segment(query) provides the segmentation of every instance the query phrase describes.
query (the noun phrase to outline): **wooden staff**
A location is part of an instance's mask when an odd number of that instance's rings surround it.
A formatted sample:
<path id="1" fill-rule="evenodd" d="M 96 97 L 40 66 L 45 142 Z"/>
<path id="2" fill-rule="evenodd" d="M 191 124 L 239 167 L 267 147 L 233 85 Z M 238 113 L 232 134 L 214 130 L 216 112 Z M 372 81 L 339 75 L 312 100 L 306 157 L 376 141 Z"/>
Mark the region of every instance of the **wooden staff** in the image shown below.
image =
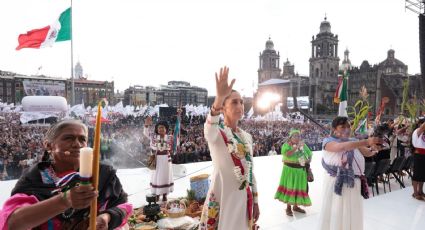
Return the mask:
<path id="1" fill-rule="evenodd" d="M 98 104 L 98 109 L 97 113 L 95 130 L 94 145 L 93 157 L 92 178 L 92 184 L 96 192 L 98 190 L 99 176 L 99 171 L 100 149 L 100 137 L 101 127 L 102 105 L 102 100 Z M 94 230 L 96 229 L 97 207 L 97 198 L 95 198 L 92 202 L 90 208 L 90 223 L 89 228 L 90 230 Z"/>

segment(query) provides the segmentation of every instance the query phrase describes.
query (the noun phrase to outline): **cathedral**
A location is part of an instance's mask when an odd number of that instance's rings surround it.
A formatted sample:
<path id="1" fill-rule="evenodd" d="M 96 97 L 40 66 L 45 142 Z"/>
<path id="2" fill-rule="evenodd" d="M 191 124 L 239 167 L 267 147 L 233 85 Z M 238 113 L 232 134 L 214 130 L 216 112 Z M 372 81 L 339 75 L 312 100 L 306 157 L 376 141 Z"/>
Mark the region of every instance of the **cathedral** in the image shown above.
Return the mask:
<path id="1" fill-rule="evenodd" d="M 341 63 L 338 54 L 338 35 L 332 33 L 330 22 L 326 18 L 321 22 L 319 33 L 311 39 L 311 56 L 309 60 L 309 76 L 302 76 L 295 72 L 295 66 L 287 60 L 281 65 L 279 52 L 275 50 L 273 41 L 269 38 L 265 44 L 265 49 L 259 54 L 258 83 L 258 89 L 254 96 L 254 106 L 256 113 L 263 114 L 275 109 L 276 105 L 280 104 L 281 112 L 290 112 L 294 105 L 289 99 L 293 97 L 304 97 L 309 99 L 309 106 L 297 106 L 304 111 L 314 115 L 325 116 L 333 116 L 337 114 L 338 106 L 333 101 L 338 83 L 339 70 L 347 70 L 349 76 L 348 81 L 348 105 L 352 107 L 360 97 L 359 92 L 362 86 L 366 86 L 369 93 L 369 102 L 372 107 L 371 113 L 375 115 L 384 96 L 390 99 L 384 111 L 384 117 L 393 117 L 399 115 L 402 101 L 403 85 L 404 80 L 409 80 L 409 88 L 408 99 L 423 92 L 420 75 L 409 75 L 407 65 L 395 58 L 395 51 L 391 48 L 387 54 L 387 58 L 378 64 L 371 66 L 366 60 L 358 67 L 353 67 L 349 57 L 348 48 L 344 52 L 344 58 Z M 264 94 L 271 94 L 280 97 L 268 101 L 262 100 Z M 258 103 L 268 104 L 266 106 Z"/>
<path id="2" fill-rule="evenodd" d="M 311 46 L 311 57 L 309 60 L 309 76 L 310 82 L 309 93 L 312 104 L 312 109 L 314 114 L 332 113 L 335 114 L 337 110 L 337 106 L 333 103 L 333 99 L 338 82 L 339 61 L 338 52 L 338 35 L 334 35 L 331 31 L 331 27 L 330 23 L 325 16 L 325 20 L 320 23 L 320 31 L 317 35 L 312 37 Z"/>
<path id="3" fill-rule="evenodd" d="M 367 88 L 369 96 L 369 103 L 372 107 L 371 113 L 375 115 L 378 111 L 383 97 L 389 98 L 389 102 L 385 107 L 382 117 L 385 118 L 393 118 L 401 113 L 401 107 L 403 95 L 403 82 L 408 79 L 409 83 L 409 88 L 407 97 L 410 98 L 421 95 L 422 90 L 421 77 L 420 75 L 408 75 L 408 67 L 401 61 L 395 58 L 395 51 L 391 48 L 387 53 L 387 58 L 378 64 L 376 65 L 370 65 L 367 60 L 363 61 L 360 67 L 355 67 L 349 70 L 348 87 L 348 105 L 354 105 L 356 101 L 360 98 L 359 92 L 361 87 L 364 86 Z"/>
<path id="4" fill-rule="evenodd" d="M 292 105 L 288 105 L 288 97 L 293 97 L 308 96 L 308 87 L 309 83 L 308 76 L 302 76 L 295 72 L 295 66 L 287 59 L 283 64 L 283 71 L 280 67 L 280 54 L 275 50 L 273 41 L 269 38 L 266 42 L 264 51 L 260 53 L 259 57 L 258 80 L 258 90 L 254 97 L 254 107 L 256 112 L 262 114 L 268 112 L 278 104 L 281 104 L 281 111 L 288 112 Z M 270 93 L 274 95 L 278 95 L 279 98 L 269 103 L 269 105 L 261 109 L 264 106 L 258 103 L 260 102 L 265 93 Z"/>

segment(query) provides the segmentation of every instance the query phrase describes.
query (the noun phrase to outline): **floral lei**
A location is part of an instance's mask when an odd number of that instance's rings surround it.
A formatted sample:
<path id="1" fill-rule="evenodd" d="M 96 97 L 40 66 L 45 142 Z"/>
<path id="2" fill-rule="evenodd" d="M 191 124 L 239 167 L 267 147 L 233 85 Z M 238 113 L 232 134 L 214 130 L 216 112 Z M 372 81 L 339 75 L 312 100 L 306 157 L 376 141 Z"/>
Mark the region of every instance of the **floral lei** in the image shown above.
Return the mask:
<path id="1" fill-rule="evenodd" d="M 162 151 L 170 150 L 170 147 L 168 143 L 168 135 L 164 135 L 164 136 L 163 140 L 160 136 L 161 135 L 157 135 L 155 140 L 155 144 L 157 148 L 157 150 Z"/>
<path id="2" fill-rule="evenodd" d="M 240 185 L 239 190 L 245 189 L 248 185 L 252 187 L 252 160 L 250 150 L 251 150 L 248 145 L 248 138 L 246 132 L 242 131 L 240 136 L 237 136 L 229 127 L 221 125 L 220 132 L 227 146 L 229 152 L 235 165 L 233 170 L 236 178 Z M 241 162 L 242 158 L 246 160 L 246 170 L 243 166 Z"/>

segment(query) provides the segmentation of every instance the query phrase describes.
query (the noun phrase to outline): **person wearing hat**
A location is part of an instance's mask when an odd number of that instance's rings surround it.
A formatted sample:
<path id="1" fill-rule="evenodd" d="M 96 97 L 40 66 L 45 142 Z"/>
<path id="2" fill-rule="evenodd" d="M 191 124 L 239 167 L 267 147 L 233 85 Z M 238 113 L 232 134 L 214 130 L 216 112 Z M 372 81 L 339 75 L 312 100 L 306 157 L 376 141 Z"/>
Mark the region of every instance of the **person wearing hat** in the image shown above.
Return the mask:
<path id="1" fill-rule="evenodd" d="M 308 194 L 308 188 L 307 181 L 308 177 L 307 170 L 312 157 L 312 152 L 309 148 L 300 138 L 300 130 L 294 129 L 289 132 L 289 140 L 282 145 L 281 152 L 283 159 L 284 166 L 283 167 L 280 182 L 274 198 L 282 202 L 287 204 L 286 215 L 293 216 L 293 211 L 301 213 L 305 213 L 305 210 L 300 208 L 299 206 L 311 206 L 311 201 Z"/>
<path id="2" fill-rule="evenodd" d="M 172 135 L 167 135 L 169 128 L 167 121 L 160 121 L 156 124 L 154 129 L 154 133 L 152 133 L 150 128 L 152 124 L 152 118 L 148 117 L 145 121 L 143 134 L 150 139 L 150 146 L 152 150 L 152 153 L 155 157 L 156 167 L 152 170 L 150 186 L 151 186 L 151 193 L 157 196 L 158 202 L 160 195 L 163 195 L 163 202 L 167 201 L 167 194 L 173 192 L 174 187 L 172 166 L 171 159 L 171 155 L 173 147 L 173 139 Z"/>

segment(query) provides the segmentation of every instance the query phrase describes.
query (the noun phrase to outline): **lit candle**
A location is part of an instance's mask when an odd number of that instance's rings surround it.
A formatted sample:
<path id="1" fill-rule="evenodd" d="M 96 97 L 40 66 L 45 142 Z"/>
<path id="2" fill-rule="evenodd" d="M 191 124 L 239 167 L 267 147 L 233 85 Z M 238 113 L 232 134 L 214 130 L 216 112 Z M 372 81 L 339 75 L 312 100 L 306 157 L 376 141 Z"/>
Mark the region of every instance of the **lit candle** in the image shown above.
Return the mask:
<path id="1" fill-rule="evenodd" d="M 80 160 L 79 173 L 82 178 L 91 178 L 92 176 L 93 156 L 93 149 L 89 147 L 85 147 L 80 149 Z"/>

